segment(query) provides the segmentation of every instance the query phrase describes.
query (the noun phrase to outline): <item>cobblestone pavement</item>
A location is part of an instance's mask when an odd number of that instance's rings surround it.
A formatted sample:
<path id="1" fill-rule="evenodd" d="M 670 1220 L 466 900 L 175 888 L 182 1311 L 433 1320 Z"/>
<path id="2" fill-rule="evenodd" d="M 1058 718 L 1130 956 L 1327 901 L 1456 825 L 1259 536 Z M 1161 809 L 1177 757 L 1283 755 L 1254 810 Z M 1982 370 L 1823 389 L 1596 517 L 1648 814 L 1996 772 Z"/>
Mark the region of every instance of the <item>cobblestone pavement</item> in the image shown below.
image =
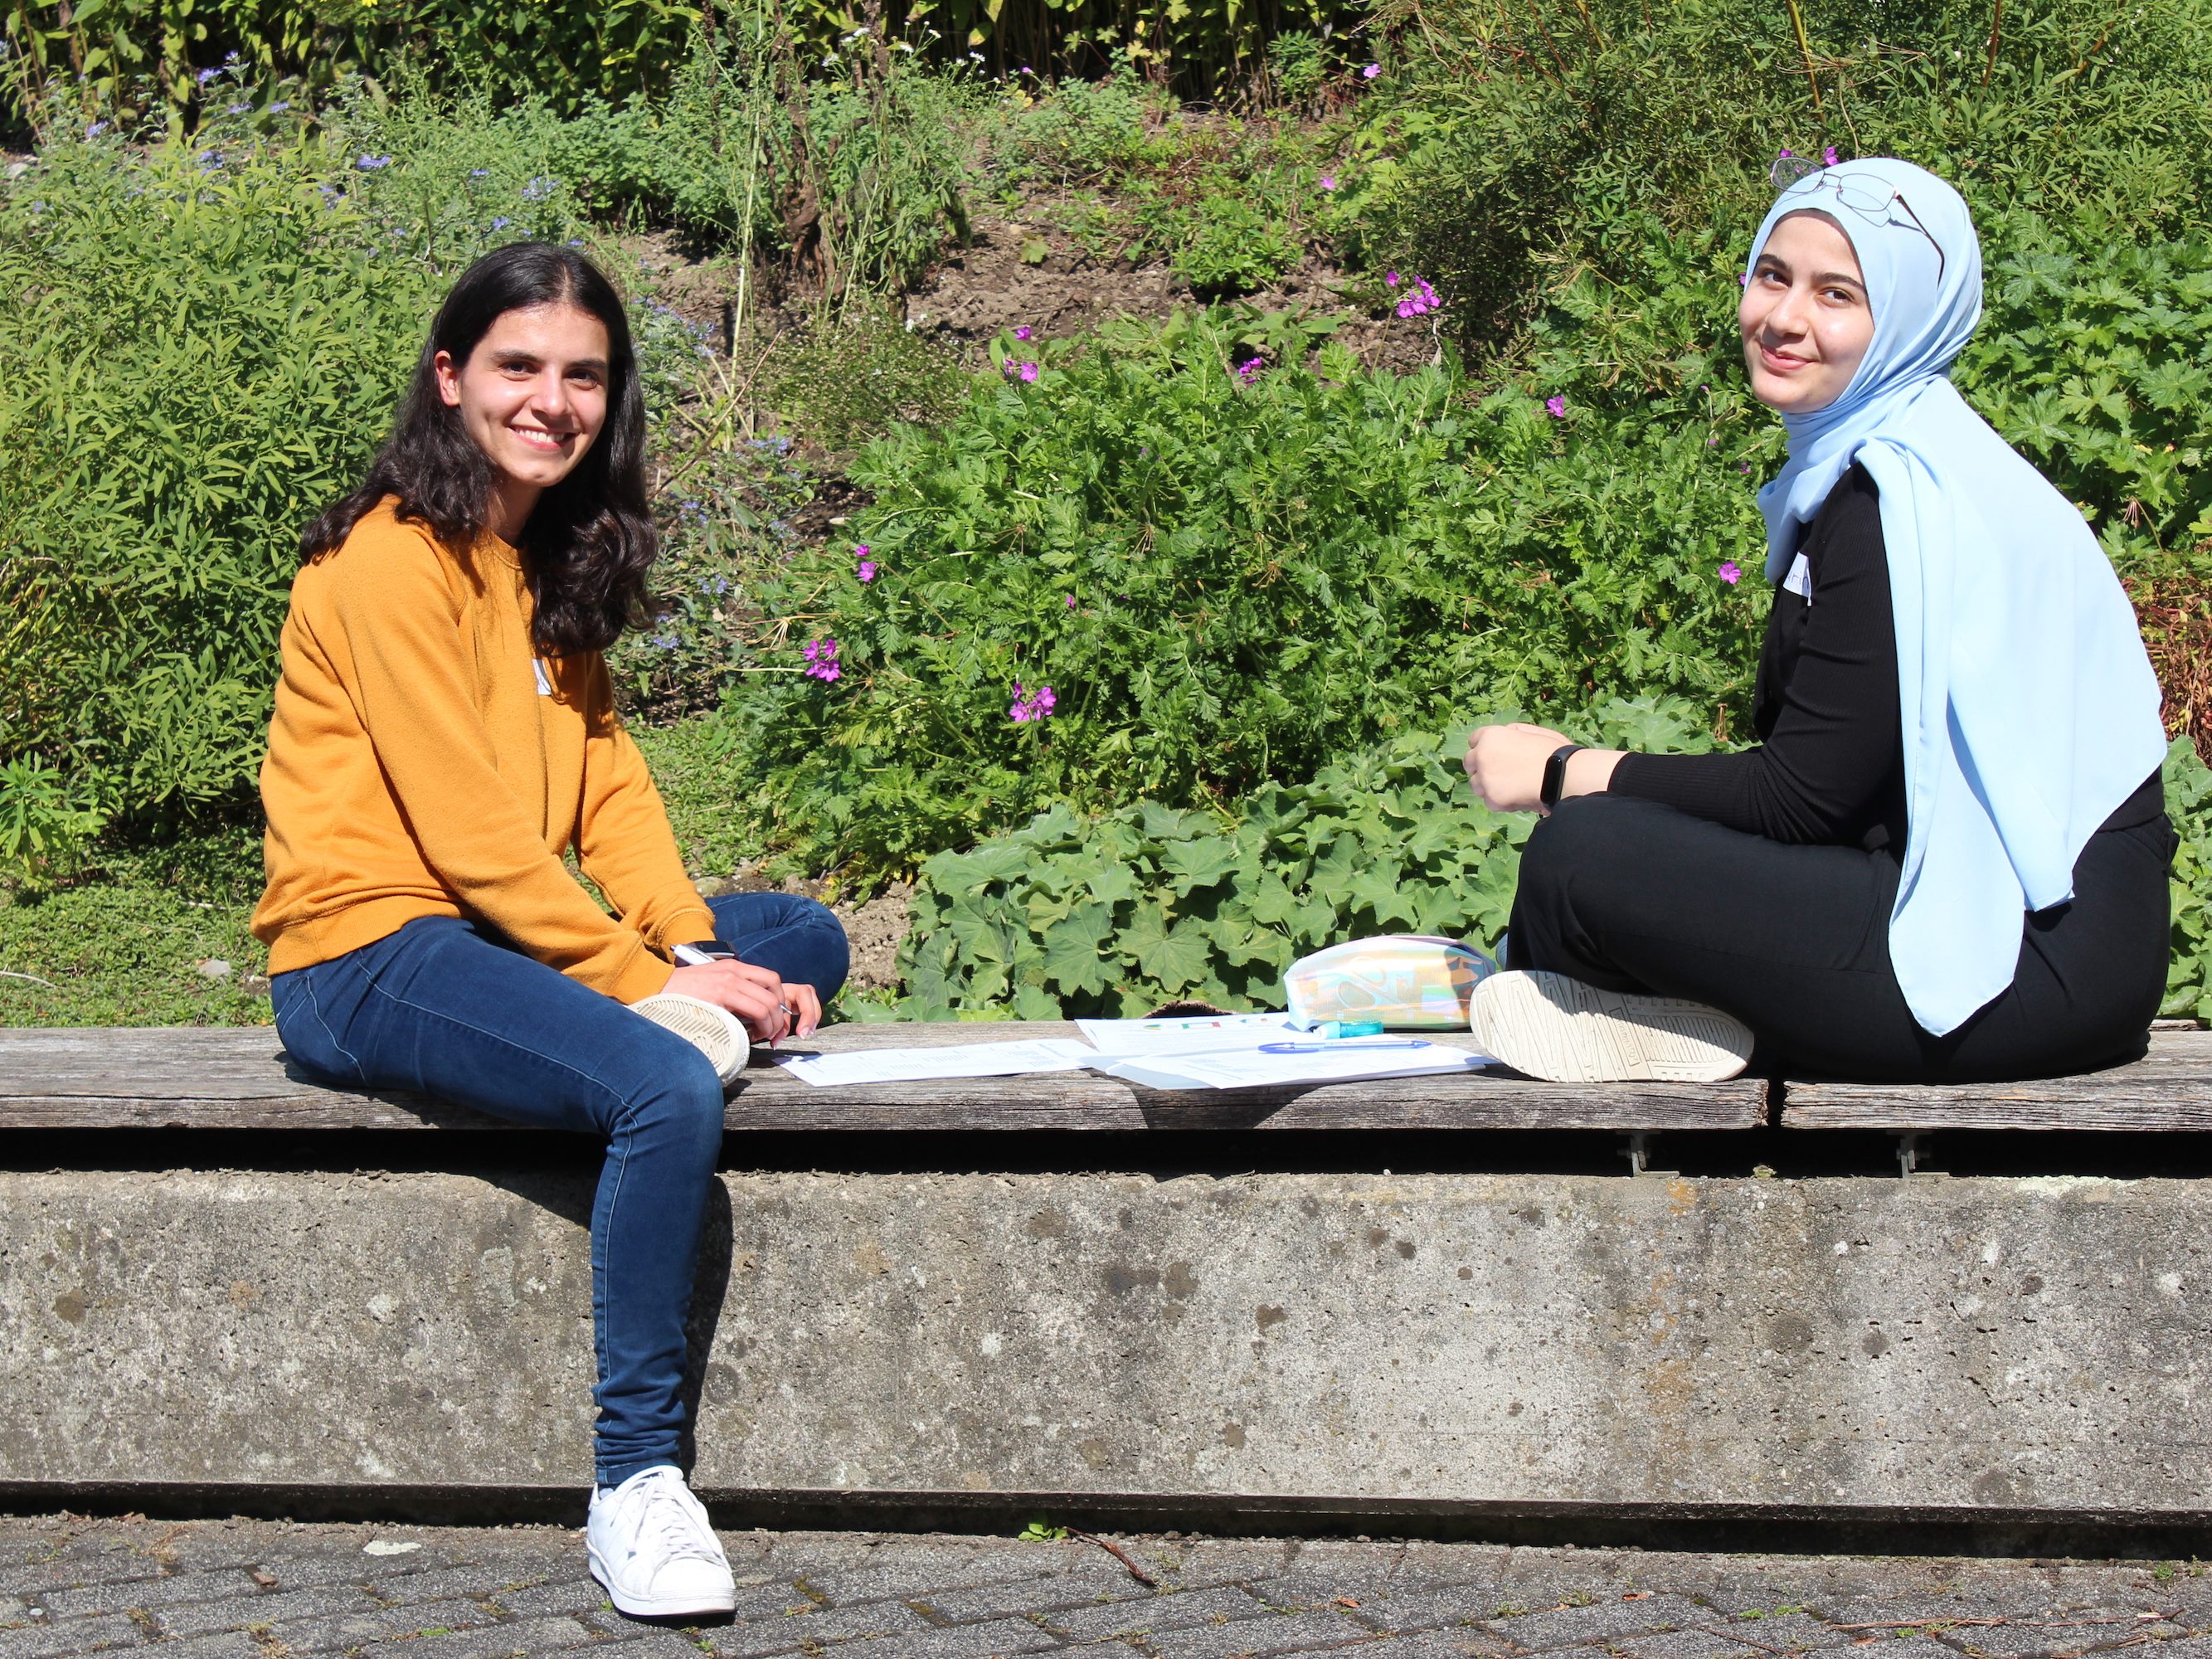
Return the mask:
<path id="1" fill-rule="evenodd" d="M 970 1659 L 1066 1650 L 1192 1659 L 1348 1650 L 1367 1658 L 1777 1659 L 1864 1647 L 1861 1659 L 2050 1659 L 2144 1646 L 2142 1659 L 2212 1659 L 2212 1588 L 2194 1565 L 1689 1554 L 1467 1545 L 1121 1537 L 1115 1540 L 1155 1589 L 1100 1545 L 958 1536 L 749 1532 L 725 1534 L 740 1591 L 733 1619 L 684 1630 L 630 1621 L 613 1613 L 586 1572 L 580 1533 L 550 1527 L 476 1529 L 237 1522 L 168 1522 L 59 1516 L 0 1519 L 0 1659 L 142 1650 L 150 1659 L 267 1659 L 342 1653 L 376 1659 L 479 1659 L 615 1649 L 626 1659 L 823 1654 L 843 1659 Z"/>

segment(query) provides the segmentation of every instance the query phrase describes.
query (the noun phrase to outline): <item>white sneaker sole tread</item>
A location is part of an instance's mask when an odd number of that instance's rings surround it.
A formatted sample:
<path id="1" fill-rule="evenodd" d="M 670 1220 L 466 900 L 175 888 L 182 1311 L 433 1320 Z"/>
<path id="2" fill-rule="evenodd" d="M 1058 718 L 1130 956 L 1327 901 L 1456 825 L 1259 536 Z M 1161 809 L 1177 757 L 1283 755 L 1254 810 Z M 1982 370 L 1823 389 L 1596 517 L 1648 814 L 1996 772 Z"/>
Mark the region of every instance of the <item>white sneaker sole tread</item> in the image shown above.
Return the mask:
<path id="1" fill-rule="evenodd" d="M 1754 1038 L 1747 1027 L 1722 1011 L 1688 1000 L 1601 990 L 1552 971 L 1504 971 L 1480 982 L 1473 998 L 1470 1026 L 1486 1052 L 1528 1076 L 1557 1082 L 1717 1082 L 1740 1075 L 1748 1062 Z"/>
<path id="2" fill-rule="evenodd" d="M 734 1082 L 744 1072 L 750 1054 L 750 1040 L 740 1020 L 721 1006 L 680 993 L 661 993 L 630 1005 L 633 1011 L 685 1038 L 707 1056 L 725 1086 Z"/>

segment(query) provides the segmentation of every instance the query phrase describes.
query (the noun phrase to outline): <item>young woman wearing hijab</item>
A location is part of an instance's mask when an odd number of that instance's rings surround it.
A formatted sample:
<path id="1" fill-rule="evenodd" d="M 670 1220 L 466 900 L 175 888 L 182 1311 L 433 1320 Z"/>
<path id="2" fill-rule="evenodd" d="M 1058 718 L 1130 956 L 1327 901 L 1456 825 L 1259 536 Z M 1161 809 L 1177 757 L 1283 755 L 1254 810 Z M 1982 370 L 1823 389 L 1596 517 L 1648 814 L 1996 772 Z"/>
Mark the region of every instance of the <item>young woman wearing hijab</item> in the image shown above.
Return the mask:
<path id="1" fill-rule="evenodd" d="M 270 945 L 274 1019 L 289 1054 L 305 1072 L 348 1087 L 418 1090 L 540 1127 L 596 1133 L 608 1142 L 590 1228 L 599 1419 L 586 1558 L 618 1608 L 636 1614 L 700 1614 L 734 1605 L 727 1559 L 680 1472 L 685 1324 L 705 1201 L 722 1140 L 724 1091 L 754 1040 L 809 1032 L 847 973 L 847 941 L 834 915 L 808 899 L 751 893 L 701 902 L 641 757 L 615 718 L 604 651 L 640 613 L 658 542 L 645 497 L 645 413 L 624 311 L 602 273 L 568 247 L 518 243 L 488 255 L 459 277 L 434 319 L 393 431 L 361 485 L 307 527 L 286 623 L 269 753 L 262 772 L 268 881 L 253 928 Z M 616 911 L 611 918 L 562 866 L 569 848 Z"/>
<path id="2" fill-rule="evenodd" d="M 1473 787 L 1492 808 L 1547 812 L 1527 843 L 1507 940 L 1511 968 L 1478 988 L 1474 1026 L 1489 1048 L 1518 1069 L 1559 1080 L 1733 1076 L 1756 1047 L 1762 1065 L 1864 1080 L 1998 1080 L 2077 1072 L 2139 1055 L 2163 988 L 2169 939 L 2160 692 L 2125 594 L 2079 513 L 1969 407 L 1948 377 L 1981 314 L 1982 259 L 1966 204 L 1947 184 L 1908 162 L 1875 158 L 1820 169 L 1788 185 L 1762 224 L 1745 272 L 1739 325 L 1753 392 L 1784 417 L 1789 463 L 1759 493 L 1775 597 L 1759 667 L 1755 748 L 1729 755 L 1664 757 L 1578 748 L 1560 733 L 1522 724 L 1476 731 L 1466 757 Z"/>

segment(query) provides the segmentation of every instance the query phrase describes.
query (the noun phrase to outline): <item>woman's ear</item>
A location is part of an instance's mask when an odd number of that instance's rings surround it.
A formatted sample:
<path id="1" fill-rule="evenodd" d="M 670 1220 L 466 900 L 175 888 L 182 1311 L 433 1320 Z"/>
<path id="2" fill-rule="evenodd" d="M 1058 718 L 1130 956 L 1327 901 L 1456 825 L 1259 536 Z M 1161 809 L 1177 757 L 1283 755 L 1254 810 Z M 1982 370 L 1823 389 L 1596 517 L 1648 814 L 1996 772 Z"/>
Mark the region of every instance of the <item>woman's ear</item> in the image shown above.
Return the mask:
<path id="1" fill-rule="evenodd" d="M 434 357 L 434 366 L 441 400 L 447 407 L 458 407 L 460 402 L 459 372 L 449 352 L 441 349 Z"/>

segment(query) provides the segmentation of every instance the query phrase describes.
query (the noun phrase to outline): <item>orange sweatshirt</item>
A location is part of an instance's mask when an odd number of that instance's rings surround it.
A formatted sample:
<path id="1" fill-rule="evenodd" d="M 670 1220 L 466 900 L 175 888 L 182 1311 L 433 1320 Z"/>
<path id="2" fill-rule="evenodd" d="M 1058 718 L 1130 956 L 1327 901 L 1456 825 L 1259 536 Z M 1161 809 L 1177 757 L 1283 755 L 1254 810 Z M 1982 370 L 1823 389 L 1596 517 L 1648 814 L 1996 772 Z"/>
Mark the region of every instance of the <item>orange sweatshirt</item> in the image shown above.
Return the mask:
<path id="1" fill-rule="evenodd" d="M 300 570 L 281 639 L 282 672 L 260 788 L 267 817 L 265 887 L 252 931 L 270 946 L 271 973 L 308 966 L 377 940 L 421 915 L 464 916 L 487 923 L 544 963 L 626 1003 L 664 989 L 672 965 L 648 949 L 710 939 L 714 919 L 685 874 L 664 806 L 641 756 L 614 716 L 609 674 L 600 653 L 540 659 L 531 641 L 532 603 L 517 550 L 492 536 L 471 556 L 445 548 L 427 527 L 398 522 L 390 501 L 362 520 L 340 548 Z M 570 845 L 621 918 L 610 919 L 561 862 Z"/>

